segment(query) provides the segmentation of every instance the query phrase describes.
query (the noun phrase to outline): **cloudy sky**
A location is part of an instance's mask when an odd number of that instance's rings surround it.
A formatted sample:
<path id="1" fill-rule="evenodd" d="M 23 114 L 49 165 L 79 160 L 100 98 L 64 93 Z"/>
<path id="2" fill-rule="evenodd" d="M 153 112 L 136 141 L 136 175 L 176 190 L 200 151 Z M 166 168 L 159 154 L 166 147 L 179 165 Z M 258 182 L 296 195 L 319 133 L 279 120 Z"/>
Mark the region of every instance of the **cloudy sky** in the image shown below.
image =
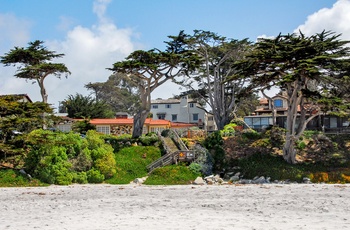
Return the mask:
<path id="1" fill-rule="evenodd" d="M 258 36 L 274 36 L 280 33 L 290 33 L 300 30 L 308 35 L 326 30 L 330 30 L 343 34 L 343 39 L 350 40 L 350 0 L 295 0 L 291 1 L 271 0 L 155 0 L 65 0 L 53 1 L 31 0 L 0 1 L 0 57 L 16 46 L 27 47 L 28 43 L 35 40 L 42 40 L 48 49 L 66 55 L 56 61 L 66 64 L 72 74 L 66 79 L 58 79 L 50 75 L 45 81 L 50 103 L 57 107 L 59 101 L 66 99 L 68 95 L 79 93 L 86 95 L 90 94 L 83 86 L 90 82 L 105 82 L 111 73 L 108 69 L 114 63 L 122 60 L 133 51 L 139 49 L 148 50 L 152 48 L 164 49 L 164 43 L 169 35 L 176 35 L 181 30 L 190 33 L 196 29 L 212 31 L 225 37 L 239 39 L 248 38 L 254 42 Z M 0 94 L 15 94 L 26 93 L 35 101 L 41 101 L 38 85 L 14 77 L 16 69 L 12 67 L 5 67 L 0 65 Z M 177 85 L 167 84 L 160 87 L 152 94 L 152 98 L 168 98 L 180 92 Z"/>

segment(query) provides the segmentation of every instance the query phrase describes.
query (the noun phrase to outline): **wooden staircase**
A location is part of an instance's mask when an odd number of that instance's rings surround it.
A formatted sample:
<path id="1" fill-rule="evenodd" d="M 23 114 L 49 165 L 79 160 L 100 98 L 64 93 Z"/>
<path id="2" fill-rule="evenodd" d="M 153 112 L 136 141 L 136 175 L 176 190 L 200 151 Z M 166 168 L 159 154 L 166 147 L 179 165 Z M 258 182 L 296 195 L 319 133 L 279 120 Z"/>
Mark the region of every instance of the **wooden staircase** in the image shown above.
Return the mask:
<path id="1" fill-rule="evenodd" d="M 188 161 L 186 162 L 193 161 L 195 158 L 195 152 L 191 150 L 188 150 L 187 146 L 183 143 L 181 139 L 175 130 L 170 130 L 171 134 L 172 134 L 173 138 L 169 137 L 162 137 L 159 133 L 159 137 L 160 137 L 164 147 L 166 151 L 166 154 L 161 157 L 147 166 L 148 172 L 152 172 L 156 168 L 165 166 L 173 164 L 177 164 L 178 161 Z"/>

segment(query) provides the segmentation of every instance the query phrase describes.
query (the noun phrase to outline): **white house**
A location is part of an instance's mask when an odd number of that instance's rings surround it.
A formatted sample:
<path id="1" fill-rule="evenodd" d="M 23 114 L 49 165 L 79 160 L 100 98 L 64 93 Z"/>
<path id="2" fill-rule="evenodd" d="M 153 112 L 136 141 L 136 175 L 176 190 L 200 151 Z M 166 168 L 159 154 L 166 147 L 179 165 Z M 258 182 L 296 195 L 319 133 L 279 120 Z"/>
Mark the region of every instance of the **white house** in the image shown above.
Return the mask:
<path id="1" fill-rule="evenodd" d="M 186 96 L 184 96 L 180 99 L 157 99 L 151 101 L 151 111 L 150 111 L 153 115 L 154 120 L 160 119 L 164 120 L 168 120 L 172 122 L 193 123 L 198 124 L 198 127 L 208 130 L 207 121 L 210 120 L 210 129 L 215 131 L 215 125 L 211 124 L 212 123 L 212 114 L 207 114 L 205 110 L 194 100 L 190 99 Z"/>

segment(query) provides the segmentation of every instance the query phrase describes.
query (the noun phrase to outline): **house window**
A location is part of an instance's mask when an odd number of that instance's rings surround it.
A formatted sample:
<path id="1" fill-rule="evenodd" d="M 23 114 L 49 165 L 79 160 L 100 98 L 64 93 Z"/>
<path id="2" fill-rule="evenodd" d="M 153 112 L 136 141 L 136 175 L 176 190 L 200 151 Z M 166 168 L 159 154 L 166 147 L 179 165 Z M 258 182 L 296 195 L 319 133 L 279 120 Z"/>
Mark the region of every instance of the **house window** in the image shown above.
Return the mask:
<path id="1" fill-rule="evenodd" d="M 109 135 L 110 133 L 110 126 L 96 126 L 96 130 L 97 132 Z"/>
<path id="2" fill-rule="evenodd" d="M 330 128 L 337 128 L 338 124 L 337 126 L 337 118 L 335 117 L 331 117 L 330 120 Z"/>
<path id="3" fill-rule="evenodd" d="M 160 114 L 157 114 L 158 119 L 163 120 L 165 119 L 166 114 L 164 113 Z"/>
<path id="4" fill-rule="evenodd" d="M 194 103 L 189 103 L 189 107 L 192 108 L 194 107 Z"/>
<path id="5" fill-rule="evenodd" d="M 167 104 L 166 103 L 165 108 L 171 108 L 171 104 Z"/>
<path id="6" fill-rule="evenodd" d="M 198 121 L 198 114 L 193 114 L 193 121 Z"/>
<path id="7" fill-rule="evenodd" d="M 177 121 L 177 114 L 172 114 L 172 121 Z"/>
<path id="8" fill-rule="evenodd" d="M 281 99 L 277 99 L 275 100 L 274 101 L 274 106 L 277 107 L 281 107 L 279 108 L 283 107 L 283 100 Z"/>
<path id="9" fill-rule="evenodd" d="M 209 118 L 208 116 L 208 121 L 213 121 L 213 117 L 211 115 Z"/>
<path id="10" fill-rule="evenodd" d="M 152 105 L 152 109 L 158 109 L 158 105 Z"/>

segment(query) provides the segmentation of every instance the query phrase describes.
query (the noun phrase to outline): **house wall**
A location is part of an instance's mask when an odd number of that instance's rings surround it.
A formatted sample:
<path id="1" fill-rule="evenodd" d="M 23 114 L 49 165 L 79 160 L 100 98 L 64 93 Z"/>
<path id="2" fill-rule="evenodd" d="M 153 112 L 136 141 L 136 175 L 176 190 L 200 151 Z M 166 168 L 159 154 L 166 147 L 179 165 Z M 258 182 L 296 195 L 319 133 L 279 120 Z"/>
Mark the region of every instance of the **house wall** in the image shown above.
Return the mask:
<path id="1" fill-rule="evenodd" d="M 195 103 L 194 102 L 190 102 L 187 97 L 182 97 L 179 102 L 175 102 L 172 100 L 168 102 L 166 101 L 168 100 L 162 100 L 162 103 L 152 103 L 151 108 L 151 112 L 153 115 L 153 119 L 158 121 L 160 113 L 165 115 L 163 119 L 168 120 L 174 122 L 197 123 L 199 120 L 204 121 L 205 121 L 205 111 L 201 108 Z M 177 115 L 175 120 L 173 115 Z M 155 105 L 159 108 L 154 108 L 154 104 Z"/>

